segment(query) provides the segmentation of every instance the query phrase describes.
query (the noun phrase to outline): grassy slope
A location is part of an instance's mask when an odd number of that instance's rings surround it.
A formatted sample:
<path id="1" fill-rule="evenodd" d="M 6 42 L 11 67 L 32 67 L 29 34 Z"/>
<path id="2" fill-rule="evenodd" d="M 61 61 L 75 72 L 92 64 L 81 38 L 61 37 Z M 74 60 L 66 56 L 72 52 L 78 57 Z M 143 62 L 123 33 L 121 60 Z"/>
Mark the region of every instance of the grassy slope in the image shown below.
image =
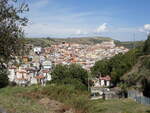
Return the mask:
<path id="1" fill-rule="evenodd" d="M 44 112 L 44 107 L 38 104 L 34 101 L 29 99 L 20 97 L 19 94 L 20 93 L 26 91 L 27 91 L 27 89 L 17 88 L 4 88 L 6 89 L 1 89 L 0 92 L 0 106 L 6 109 L 7 109 L 8 112 L 13 113 L 31 113 L 29 112 L 36 113 L 42 113 L 43 110 Z"/>
<path id="2" fill-rule="evenodd" d="M 110 100 L 104 101 L 101 100 L 97 101 L 93 101 L 94 108 L 93 109 L 93 113 L 150 113 L 150 109 L 149 106 L 145 106 L 140 104 L 138 104 L 132 100 L 128 99 L 114 99 Z"/>
<path id="3" fill-rule="evenodd" d="M 50 85 L 43 88 L 41 87 L 37 88 L 37 86 L 28 87 L 28 88 L 13 87 L 9 87 L 2 89 L 0 89 L 0 106 L 1 106 L 6 109 L 11 113 L 48 113 L 48 112 L 50 109 L 38 103 L 39 99 L 46 97 L 60 101 L 64 103 L 68 106 L 73 108 L 76 109 L 76 113 L 150 113 L 150 109 L 149 106 L 146 106 L 138 104 L 132 100 L 124 99 L 114 99 L 106 101 L 102 100 L 91 101 L 86 97 L 88 97 L 88 93 L 79 91 L 76 91 L 73 87 L 69 86 L 70 87 L 62 86 L 52 86 Z"/>

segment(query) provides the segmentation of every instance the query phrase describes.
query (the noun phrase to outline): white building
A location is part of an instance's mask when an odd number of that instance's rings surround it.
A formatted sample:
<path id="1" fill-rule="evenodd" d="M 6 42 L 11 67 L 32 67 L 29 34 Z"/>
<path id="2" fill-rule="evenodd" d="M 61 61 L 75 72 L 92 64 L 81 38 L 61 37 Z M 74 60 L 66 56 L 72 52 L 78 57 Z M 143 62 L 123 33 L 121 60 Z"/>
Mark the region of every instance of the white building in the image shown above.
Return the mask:
<path id="1" fill-rule="evenodd" d="M 15 81 L 16 73 L 16 69 L 18 69 L 14 66 L 11 67 L 7 70 L 9 70 L 9 74 L 8 77 L 10 82 L 11 82 Z"/>
<path id="2" fill-rule="evenodd" d="M 104 76 L 106 77 L 101 77 L 93 79 L 94 85 L 94 87 L 110 87 L 111 85 L 111 77 L 109 76 Z"/>
<path id="3" fill-rule="evenodd" d="M 116 46 L 114 42 L 114 40 L 110 40 L 112 41 L 105 41 L 101 43 L 102 48 L 103 47 L 110 48 L 114 48 Z"/>
<path id="4" fill-rule="evenodd" d="M 110 83 L 111 79 L 110 76 L 104 76 L 106 77 L 101 77 L 99 78 L 100 82 L 100 86 L 105 87 L 110 87 L 111 83 L 111 81 Z"/>
<path id="5" fill-rule="evenodd" d="M 35 53 L 40 54 L 42 52 L 42 48 L 40 47 L 34 47 L 33 50 Z"/>
<path id="6" fill-rule="evenodd" d="M 43 69 L 51 69 L 52 67 L 52 62 L 50 61 L 45 61 L 42 63 Z"/>
<path id="7" fill-rule="evenodd" d="M 51 75 L 49 70 L 43 70 L 43 74 L 46 80 L 47 81 L 51 81 L 52 79 Z"/>

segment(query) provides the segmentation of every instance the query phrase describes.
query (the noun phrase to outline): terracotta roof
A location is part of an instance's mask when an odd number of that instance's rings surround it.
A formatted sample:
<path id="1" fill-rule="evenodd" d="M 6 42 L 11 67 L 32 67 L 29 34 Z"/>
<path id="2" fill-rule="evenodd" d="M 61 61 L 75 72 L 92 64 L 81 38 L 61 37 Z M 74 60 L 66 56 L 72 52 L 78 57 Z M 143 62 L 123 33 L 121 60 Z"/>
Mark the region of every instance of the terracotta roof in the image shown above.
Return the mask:
<path id="1" fill-rule="evenodd" d="M 111 77 L 107 75 L 108 76 L 102 77 L 98 78 L 101 80 L 111 80 Z"/>
<path id="2" fill-rule="evenodd" d="M 16 66 L 13 66 L 8 69 L 16 69 Z"/>
<path id="3" fill-rule="evenodd" d="M 17 78 L 17 80 L 26 80 L 28 79 L 22 78 Z"/>
<path id="4" fill-rule="evenodd" d="M 26 68 L 27 71 L 35 71 L 35 69 L 31 68 Z"/>
<path id="5" fill-rule="evenodd" d="M 34 77 L 37 79 L 41 79 L 46 78 L 42 75 L 39 75 Z"/>
<path id="6" fill-rule="evenodd" d="M 48 70 L 43 70 L 43 73 L 48 73 L 50 71 Z"/>
<path id="7" fill-rule="evenodd" d="M 24 70 L 21 70 L 19 71 L 16 72 L 23 73 L 28 73 Z"/>

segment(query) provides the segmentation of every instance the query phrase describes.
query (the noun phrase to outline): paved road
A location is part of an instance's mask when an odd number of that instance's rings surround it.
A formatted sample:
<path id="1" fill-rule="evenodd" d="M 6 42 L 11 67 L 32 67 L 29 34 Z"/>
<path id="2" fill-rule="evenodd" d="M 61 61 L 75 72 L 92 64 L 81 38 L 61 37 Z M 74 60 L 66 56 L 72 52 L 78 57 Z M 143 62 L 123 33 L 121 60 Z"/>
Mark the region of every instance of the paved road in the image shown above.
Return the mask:
<path id="1" fill-rule="evenodd" d="M 4 111 L 4 109 L 0 107 L 0 113 L 7 113 L 5 109 Z"/>

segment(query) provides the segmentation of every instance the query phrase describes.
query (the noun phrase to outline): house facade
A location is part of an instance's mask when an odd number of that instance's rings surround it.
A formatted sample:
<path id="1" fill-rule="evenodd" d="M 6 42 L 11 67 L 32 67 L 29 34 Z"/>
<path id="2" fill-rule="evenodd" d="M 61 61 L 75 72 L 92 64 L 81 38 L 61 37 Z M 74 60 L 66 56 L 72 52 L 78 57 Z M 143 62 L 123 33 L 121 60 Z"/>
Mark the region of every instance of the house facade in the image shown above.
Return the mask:
<path id="1" fill-rule="evenodd" d="M 107 76 L 101 77 L 101 76 L 98 78 L 93 79 L 94 85 L 94 87 L 110 87 L 111 85 L 111 78 L 108 74 Z"/>

